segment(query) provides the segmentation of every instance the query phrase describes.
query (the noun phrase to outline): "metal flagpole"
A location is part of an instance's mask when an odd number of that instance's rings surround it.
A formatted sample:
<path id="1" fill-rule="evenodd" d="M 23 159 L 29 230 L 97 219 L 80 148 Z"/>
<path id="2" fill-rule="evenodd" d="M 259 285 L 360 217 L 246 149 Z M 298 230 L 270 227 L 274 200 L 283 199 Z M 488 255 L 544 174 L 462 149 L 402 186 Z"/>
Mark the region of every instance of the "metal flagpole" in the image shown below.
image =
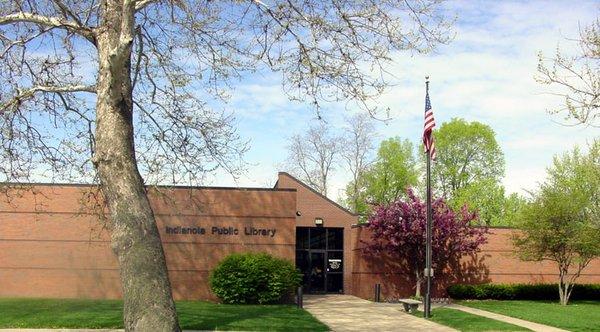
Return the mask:
<path id="1" fill-rule="evenodd" d="M 426 282 L 426 293 L 424 305 L 424 318 L 430 318 L 431 300 L 431 279 L 432 273 L 431 269 L 432 261 L 432 220 L 431 197 L 431 181 L 430 172 L 431 160 L 430 151 L 426 151 L 427 159 L 426 179 L 427 183 L 426 188 L 427 193 L 426 238 L 426 266 L 425 270 Z M 428 94 L 429 84 L 429 78 L 426 76 L 426 94 Z"/>

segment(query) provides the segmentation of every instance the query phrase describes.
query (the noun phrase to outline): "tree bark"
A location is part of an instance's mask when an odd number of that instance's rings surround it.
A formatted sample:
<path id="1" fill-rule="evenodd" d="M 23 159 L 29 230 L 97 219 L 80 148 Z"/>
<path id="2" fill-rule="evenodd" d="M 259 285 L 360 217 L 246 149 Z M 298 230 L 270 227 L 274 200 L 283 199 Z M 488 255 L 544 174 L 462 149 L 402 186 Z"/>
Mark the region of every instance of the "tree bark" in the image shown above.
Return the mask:
<path id="1" fill-rule="evenodd" d="M 559 268 L 559 300 L 561 305 L 567 305 L 569 300 L 570 294 L 570 284 L 567 279 L 568 269 L 568 267 L 566 268 L 561 265 Z"/>
<path id="2" fill-rule="evenodd" d="M 127 15 L 128 11 L 133 12 L 130 8 L 126 8 L 121 1 L 107 0 L 102 2 L 103 23 L 97 32 L 97 44 L 99 63 L 99 73 L 97 85 L 96 124 L 96 143 L 93 161 L 99 175 L 101 190 L 109 208 L 111 220 L 111 246 L 118 259 L 124 300 L 124 324 L 126 331 L 180 331 L 170 286 L 164 253 L 152 210 L 147 197 L 143 181 L 137 167 L 134 145 L 132 87 L 130 74 L 131 64 L 131 50 L 133 38 L 133 14 Z"/>

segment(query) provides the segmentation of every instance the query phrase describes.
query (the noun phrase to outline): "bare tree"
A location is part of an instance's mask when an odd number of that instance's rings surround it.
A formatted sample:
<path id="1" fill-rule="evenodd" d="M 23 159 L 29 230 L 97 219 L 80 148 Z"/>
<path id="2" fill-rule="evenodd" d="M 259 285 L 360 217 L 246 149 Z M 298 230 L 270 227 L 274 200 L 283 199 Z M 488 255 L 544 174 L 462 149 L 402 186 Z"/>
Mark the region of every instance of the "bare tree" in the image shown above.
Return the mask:
<path id="1" fill-rule="evenodd" d="M 271 1 L 117 0 L 14 0 L 0 2 L 0 170 L 5 181 L 26 181 L 36 176 L 60 180 L 92 180 L 98 183 L 110 214 L 113 249 L 119 261 L 124 301 L 124 320 L 126 331 L 175 331 L 179 329 L 160 238 L 146 193 L 142 173 L 147 181 L 193 182 L 207 172 L 223 166 L 234 174 L 239 168 L 239 154 L 245 150 L 230 122 L 230 115 L 207 107 L 212 98 L 225 99 L 232 82 L 247 72 L 265 68 L 281 73 L 284 91 L 293 99 L 304 101 L 308 99 L 317 111 L 321 101 L 350 100 L 373 112 L 372 100 L 388 84 L 383 78 L 384 66 L 393 50 L 429 51 L 438 43 L 447 41 L 448 23 L 441 17 L 437 0 L 407 1 L 375 0 L 367 2 L 334 0 L 320 1 L 296 0 Z"/>
<path id="2" fill-rule="evenodd" d="M 349 203 L 351 211 L 356 212 L 361 199 L 359 193 L 362 187 L 360 180 L 365 172 L 373 161 L 374 142 L 377 136 L 373 118 L 365 113 L 358 113 L 345 119 L 346 123 L 342 143 L 341 155 L 346 166 L 352 177 L 352 181 L 346 191 L 348 196 L 346 200 Z"/>
<path id="3" fill-rule="evenodd" d="M 583 124 L 596 127 L 600 125 L 600 18 L 590 25 L 580 29 L 579 52 L 575 55 L 564 55 L 558 48 L 553 58 L 545 58 L 540 52 L 536 81 L 557 88 L 551 93 L 564 98 L 564 104 L 560 107 L 551 111 L 552 114 L 565 113 L 565 120 L 571 120 L 578 124 Z M 546 62 L 550 62 L 549 66 Z"/>
<path id="4" fill-rule="evenodd" d="M 341 138 L 335 134 L 325 122 L 320 121 L 317 125 L 313 125 L 303 134 L 296 134 L 289 139 L 288 152 L 288 156 L 285 162 L 284 167 L 292 174 L 326 197 L 327 196 L 328 186 L 328 181 L 336 163 L 341 147 Z"/>

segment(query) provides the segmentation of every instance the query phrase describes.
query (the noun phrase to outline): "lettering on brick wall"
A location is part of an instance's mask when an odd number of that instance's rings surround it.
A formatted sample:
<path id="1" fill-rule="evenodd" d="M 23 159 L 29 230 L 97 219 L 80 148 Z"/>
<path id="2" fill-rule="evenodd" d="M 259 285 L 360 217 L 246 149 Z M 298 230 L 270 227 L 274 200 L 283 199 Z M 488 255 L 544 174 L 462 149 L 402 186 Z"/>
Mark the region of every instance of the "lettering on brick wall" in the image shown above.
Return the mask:
<path id="1" fill-rule="evenodd" d="M 165 226 L 166 234 L 171 235 L 204 235 L 208 234 L 220 236 L 247 236 L 270 237 L 274 237 L 278 230 L 274 228 L 266 228 L 244 227 L 242 231 L 237 228 L 229 226 L 230 227 L 220 227 L 216 226 L 206 227 L 191 226 L 193 227 L 183 226 Z"/>

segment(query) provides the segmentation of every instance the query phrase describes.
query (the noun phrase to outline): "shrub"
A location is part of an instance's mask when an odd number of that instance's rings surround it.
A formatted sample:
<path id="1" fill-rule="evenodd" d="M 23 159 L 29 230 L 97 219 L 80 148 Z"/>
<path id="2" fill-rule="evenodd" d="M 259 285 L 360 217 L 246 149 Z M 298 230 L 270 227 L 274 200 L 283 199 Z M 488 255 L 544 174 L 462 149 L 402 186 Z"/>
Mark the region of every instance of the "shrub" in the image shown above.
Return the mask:
<path id="1" fill-rule="evenodd" d="M 557 284 L 480 284 L 476 285 L 458 284 L 447 287 L 447 291 L 449 296 L 454 299 L 482 299 L 505 300 L 546 300 L 550 301 L 559 300 Z M 600 300 L 600 284 L 575 284 L 571 298 L 575 300 Z"/>
<path id="2" fill-rule="evenodd" d="M 234 304 L 263 304 L 281 302 L 287 300 L 294 290 L 301 282 L 300 274 L 293 264 L 287 260 L 276 258 L 264 253 L 241 253 L 228 256 L 213 270 L 210 276 L 210 285 L 213 292 L 223 303 Z"/>

